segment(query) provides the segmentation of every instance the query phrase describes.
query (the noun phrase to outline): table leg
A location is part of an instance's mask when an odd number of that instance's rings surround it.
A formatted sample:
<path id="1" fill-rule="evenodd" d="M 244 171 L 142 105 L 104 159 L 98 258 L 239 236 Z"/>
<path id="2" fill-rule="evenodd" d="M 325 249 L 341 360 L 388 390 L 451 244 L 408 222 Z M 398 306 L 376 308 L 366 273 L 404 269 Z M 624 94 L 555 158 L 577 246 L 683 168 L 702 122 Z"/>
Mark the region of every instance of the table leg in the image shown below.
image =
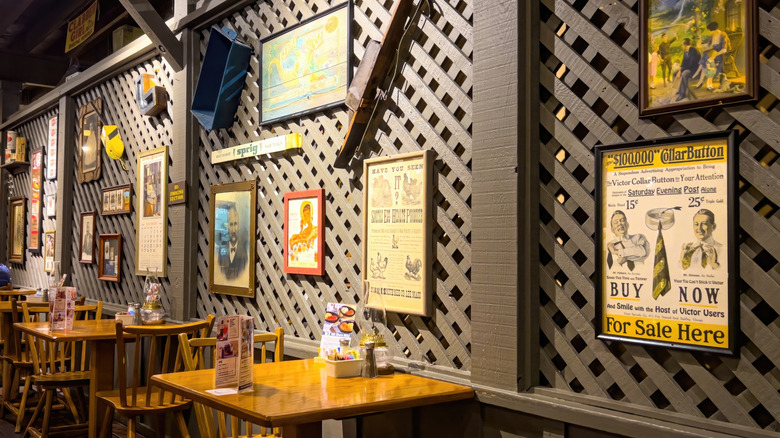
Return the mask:
<path id="1" fill-rule="evenodd" d="M 12 319 L 11 315 L 4 312 L 0 313 L 0 324 L 5 339 L 4 350 L 4 354 L 10 354 L 15 352 L 16 346 L 15 338 L 13 331 Z M 12 391 L 12 387 L 13 367 L 3 361 L 2 368 L 2 372 L 3 400 L 11 400 L 15 397 Z"/>
<path id="2" fill-rule="evenodd" d="M 283 436 L 286 438 L 322 438 L 322 422 L 311 422 L 313 423 L 308 423 L 293 425 L 287 425 L 283 427 Z"/>
<path id="3" fill-rule="evenodd" d="M 89 438 L 96 438 L 104 420 L 106 407 L 99 406 L 96 394 L 98 391 L 109 390 L 113 389 L 114 373 L 114 347 L 115 341 L 113 340 L 103 340 L 93 341 L 90 362 L 92 379 L 90 380 L 89 393 Z"/>

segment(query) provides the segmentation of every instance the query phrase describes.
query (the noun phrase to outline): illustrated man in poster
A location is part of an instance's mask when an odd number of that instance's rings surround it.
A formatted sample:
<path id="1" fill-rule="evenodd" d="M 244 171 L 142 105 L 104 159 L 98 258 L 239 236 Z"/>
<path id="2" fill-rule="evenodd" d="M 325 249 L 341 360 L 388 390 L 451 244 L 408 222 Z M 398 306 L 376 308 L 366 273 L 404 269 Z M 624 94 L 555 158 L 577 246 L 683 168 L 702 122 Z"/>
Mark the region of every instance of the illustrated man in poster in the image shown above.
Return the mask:
<path id="1" fill-rule="evenodd" d="M 610 221 L 612 232 L 616 237 L 606 245 L 608 250 L 607 263 L 608 267 L 611 269 L 615 260 L 621 266 L 626 265 L 629 270 L 633 271 L 636 263 L 643 263 L 650 251 L 650 247 L 649 243 L 643 234 L 637 234 L 629 235 L 628 232 L 629 225 L 625 213 L 620 210 L 615 210 L 612 215 Z"/>
<path id="2" fill-rule="evenodd" d="M 160 181 L 161 177 L 160 172 L 159 163 L 152 163 L 144 167 L 146 170 L 144 180 L 144 217 L 160 216 L 160 205 L 161 201 L 160 196 Z"/>
<path id="3" fill-rule="evenodd" d="M 693 226 L 694 234 L 697 240 L 694 242 L 685 243 L 682 248 L 681 261 L 682 269 L 685 270 L 691 267 L 698 267 L 715 270 L 719 269 L 720 265 L 718 257 L 722 244 L 714 240 L 712 234 L 716 227 L 714 213 L 707 209 L 700 209 L 693 215 Z"/>
<path id="4" fill-rule="evenodd" d="M 81 260 L 92 260 L 93 243 L 92 224 L 92 217 L 86 217 L 83 223 L 84 229 L 82 236 L 81 249 Z"/>
<path id="5" fill-rule="evenodd" d="M 239 215 L 235 204 L 233 202 L 228 209 L 228 231 L 229 241 L 226 248 L 222 248 L 219 252 L 219 267 L 227 280 L 236 280 L 242 273 L 246 269 L 248 256 L 247 253 L 247 247 L 248 243 L 240 236 L 240 230 Z"/>
<path id="6" fill-rule="evenodd" d="M 689 82 L 697 71 L 701 59 L 701 55 L 697 49 L 691 45 L 691 41 L 689 38 L 685 38 L 682 43 L 683 57 L 680 69 L 677 73 L 677 77 L 681 79 L 679 88 L 676 94 L 676 101 L 680 101 L 688 96 L 693 97 L 693 96 L 689 91 Z"/>

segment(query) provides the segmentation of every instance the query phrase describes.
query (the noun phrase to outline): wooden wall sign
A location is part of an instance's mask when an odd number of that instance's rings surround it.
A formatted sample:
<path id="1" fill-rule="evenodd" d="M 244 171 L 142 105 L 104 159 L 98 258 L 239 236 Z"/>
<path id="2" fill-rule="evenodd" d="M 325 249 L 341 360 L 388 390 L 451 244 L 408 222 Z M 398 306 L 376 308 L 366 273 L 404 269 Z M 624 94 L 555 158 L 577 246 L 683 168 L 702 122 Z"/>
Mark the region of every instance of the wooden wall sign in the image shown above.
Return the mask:
<path id="1" fill-rule="evenodd" d="M 210 158 L 212 164 L 224 163 L 246 158 L 255 157 L 262 155 L 285 151 L 291 149 L 300 149 L 302 145 L 302 136 L 299 132 L 257 141 L 219 150 L 213 151 Z"/>
<path id="2" fill-rule="evenodd" d="M 40 253 L 41 240 L 40 238 L 41 232 L 42 192 L 43 180 L 43 148 L 40 148 L 31 154 L 31 183 L 30 216 L 30 226 L 29 249 L 31 253 Z"/>
<path id="3" fill-rule="evenodd" d="M 168 184 L 168 205 L 175 205 L 182 204 L 186 203 L 187 199 L 187 192 L 186 181 L 181 182 L 173 183 Z"/>

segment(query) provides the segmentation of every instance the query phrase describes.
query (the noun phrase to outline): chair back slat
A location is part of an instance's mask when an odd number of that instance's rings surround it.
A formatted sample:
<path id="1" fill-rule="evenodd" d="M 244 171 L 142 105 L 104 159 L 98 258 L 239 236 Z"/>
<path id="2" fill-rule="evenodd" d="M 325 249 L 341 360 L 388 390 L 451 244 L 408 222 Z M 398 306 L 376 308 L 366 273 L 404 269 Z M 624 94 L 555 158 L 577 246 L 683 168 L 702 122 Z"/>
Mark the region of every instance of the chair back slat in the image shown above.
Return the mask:
<path id="1" fill-rule="evenodd" d="M 129 407 L 138 407 L 138 391 L 146 396 L 143 403 L 147 408 L 165 401 L 165 391 L 158 387 L 152 388 L 151 377 L 155 372 L 158 357 L 162 354 L 162 373 L 179 371 L 182 365 L 182 357 L 177 353 L 173 360 L 173 366 L 171 366 L 171 350 L 175 344 L 175 339 L 182 335 L 186 337 L 197 336 L 213 322 L 206 320 L 192 323 L 148 326 L 126 326 L 122 327 L 120 322 L 117 327 L 117 352 L 120 357 L 118 370 L 120 377 L 120 399 L 127 400 L 127 393 L 129 388 L 130 396 Z M 135 354 L 131 372 L 132 380 L 129 386 L 126 379 L 121 378 L 127 374 L 127 361 L 125 357 L 124 338 L 127 333 L 134 336 L 136 344 Z M 148 339 L 149 341 L 149 361 L 143 361 L 145 368 L 145 375 L 142 371 L 142 363 L 140 359 L 142 354 L 141 345 Z M 158 389 L 160 393 L 158 400 L 152 401 L 154 394 Z M 123 349 L 118 349 L 121 344 Z M 175 398 L 171 397 L 172 403 Z"/>
<path id="2" fill-rule="evenodd" d="M 120 398 L 120 403 L 122 407 L 126 407 L 127 393 L 127 364 L 125 350 L 124 328 L 121 321 L 116 321 L 116 342 L 118 366 L 118 375 Z"/>
<path id="3" fill-rule="evenodd" d="M 213 337 L 188 339 L 185 335 L 179 335 L 179 349 L 183 359 L 183 363 L 186 371 L 192 371 L 205 368 L 206 350 L 210 350 L 211 366 L 214 367 L 217 339 Z M 215 426 L 212 410 L 204 405 L 195 402 L 195 411 L 199 428 L 202 436 L 212 436 L 227 437 L 227 425 L 225 413 L 218 412 L 216 425 Z M 254 334 L 254 340 L 255 346 L 260 343 L 262 363 L 266 361 L 267 343 L 274 342 L 274 361 L 281 361 L 284 357 L 284 329 L 278 326 L 274 333 Z M 240 436 L 240 423 L 238 417 L 231 417 L 231 436 Z M 249 437 L 253 436 L 251 423 L 246 423 L 246 435 Z"/>

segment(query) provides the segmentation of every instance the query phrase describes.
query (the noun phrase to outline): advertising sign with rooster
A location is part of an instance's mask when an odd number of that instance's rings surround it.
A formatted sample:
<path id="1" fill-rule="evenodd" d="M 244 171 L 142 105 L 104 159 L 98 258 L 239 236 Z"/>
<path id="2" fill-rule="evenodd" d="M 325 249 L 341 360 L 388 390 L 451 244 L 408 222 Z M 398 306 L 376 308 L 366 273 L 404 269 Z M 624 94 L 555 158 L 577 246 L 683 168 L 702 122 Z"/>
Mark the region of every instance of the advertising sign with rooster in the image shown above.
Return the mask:
<path id="1" fill-rule="evenodd" d="M 422 151 L 409 154 L 367 160 L 364 164 L 365 185 L 364 194 L 364 237 L 362 274 L 365 286 L 370 288 L 368 306 L 384 306 L 386 310 L 419 315 L 427 315 L 430 307 L 430 247 L 431 237 L 430 220 L 432 151 Z"/>

